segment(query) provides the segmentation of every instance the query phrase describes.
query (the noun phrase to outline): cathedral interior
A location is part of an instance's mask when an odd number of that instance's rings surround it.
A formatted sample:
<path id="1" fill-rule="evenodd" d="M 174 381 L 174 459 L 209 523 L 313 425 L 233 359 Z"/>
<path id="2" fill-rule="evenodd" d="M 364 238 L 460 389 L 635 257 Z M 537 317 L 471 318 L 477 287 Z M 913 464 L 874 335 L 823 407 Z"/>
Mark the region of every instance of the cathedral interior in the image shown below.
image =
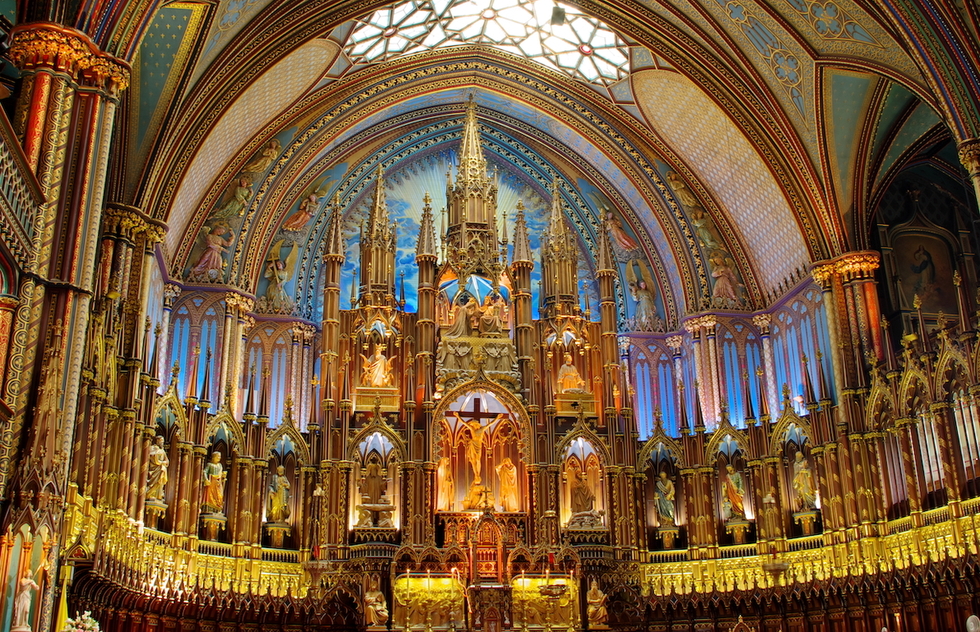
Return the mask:
<path id="1" fill-rule="evenodd" d="M 486 631 L 891 632 L 980 629 L 980 298 L 976 251 L 980 246 L 980 4 L 960 0 L 0 0 L 0 631 L 63 631 L 85 611 L 108 632 Z"/>

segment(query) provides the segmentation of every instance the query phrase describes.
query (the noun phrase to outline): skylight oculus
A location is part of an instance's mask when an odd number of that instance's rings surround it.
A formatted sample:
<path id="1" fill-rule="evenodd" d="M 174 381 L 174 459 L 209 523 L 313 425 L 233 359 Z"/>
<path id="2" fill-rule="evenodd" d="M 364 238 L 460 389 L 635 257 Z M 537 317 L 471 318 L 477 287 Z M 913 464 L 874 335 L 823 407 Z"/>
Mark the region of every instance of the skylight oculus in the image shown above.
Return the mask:
<path id="1" fill-rule="evenodd" d="M 569 6 L 558 4 L 552 0 L 409 0 L 380 10 L 357 21 L 347 41 L 345 52 L 354 64 L 371 63 L 441 47 L 468 44 L 484 44 L 529 58 L 580 80 L 608 87 L 625 78 L 629 72 L 629 52 L 627 43 L 605 24 Z"/>

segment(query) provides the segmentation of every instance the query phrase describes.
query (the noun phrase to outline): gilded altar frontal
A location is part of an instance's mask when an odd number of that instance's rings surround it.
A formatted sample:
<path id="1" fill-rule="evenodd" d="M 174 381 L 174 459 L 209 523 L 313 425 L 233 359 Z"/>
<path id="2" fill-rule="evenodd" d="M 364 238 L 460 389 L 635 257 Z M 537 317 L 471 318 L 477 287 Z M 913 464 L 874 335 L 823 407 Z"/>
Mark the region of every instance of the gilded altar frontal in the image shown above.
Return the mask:
<path id="1" fill-rule="evenodd" d="M 980 632 L 980 10 L 974 1 L 927 0 L 0 0 L 0 632 Z"/>

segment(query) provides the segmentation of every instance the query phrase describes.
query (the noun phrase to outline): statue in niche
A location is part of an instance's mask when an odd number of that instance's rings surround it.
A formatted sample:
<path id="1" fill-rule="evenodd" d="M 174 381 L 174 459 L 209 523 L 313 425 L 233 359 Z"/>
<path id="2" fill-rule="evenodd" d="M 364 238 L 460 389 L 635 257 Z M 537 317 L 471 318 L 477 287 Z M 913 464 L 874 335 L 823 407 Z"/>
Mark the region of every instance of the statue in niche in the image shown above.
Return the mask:
<path id="1" fill-rule="evenodd" d="M 504 312 L 506 305 L 502 297 L 498 294 L 490 294 L 485 300 L 484 305 L 479 315 L 479 330 L 481 334 L 488 335 L 492 337 L 499 335 L 506 329 L 506 322 Z"/>
<path id="2" fill-rule="evenodd" d="M 593 513 L 594 508 L 595 498 L 595 494 L 590 485 L 586 473 L 578 469 L 575 473 L 571 486 L 570 494 L 571 500 L 571 511 L 573 515 Z"/>
<path id="3" fill-rule="evenodd" d="M 368 626 L 383 626 L 387 623 L 389 616 L 386 600 L 379 588 L 379 582 L 377 577 L 372 577 L 370 585 L 364 596 L 365 621 Z"/>
<path id="4" fill-rule="evenodd" d="M 698 207 L 699 203 L 696 197 L 681 177 L 680 175 L 673 171 L 668 171 L 666 175 L 667 180 L 670 187 L 676 195 L 682 206 L 687 207 Z"/>
<path id="5" fill-rule="evenodd" d="M 470 336 L 474 330 L 473 321 L 479 319 L 479 308 L 475 301 L 468 294 L 464 294 L 457 300 L 452 312 L 452 322 L 448 329 L 442 334 L 442 338 L 456 338 Z M 478 323 L 476 328 L 478 331 Z"/>
<path id="6" fill-rule="evenodd" d="M 288 478 L 285 474 L 285 467 L 279 464 L 275 474 L 270 477 L 269 494 L 267 506 L 267 521 L 277 523 L 285 522 L 289 517 L 290 513 L 289 505 L 290 495 L 290 483 Z"/>
<path id="7" fill-rule="evenodd" d="M 451 462 L 448 457 L 441 457 L 438 464 L 437 473 L 439 487 L 438 506 L 439 510 L 453 511 L 455 503 L 455 486 Z"/>
<path id="8" fill-rule="evenodd" d="M 272 138 L 262 149 L 258 155 L 254 157 L 243 169 L 244 172 L 253 173 L 263 173 L 270 167 L 272 163 L 279 154 L 281 150 L 281 142 L 276 138 Z"/>
<path id="9" fill-rule="evenodd" d="M 517 469 L 509 457 L 505 457 L 495 468 L 498 476 L 500 493 L 500 501 L 503 512 L 514 512 L 519 510 L 518 498 Z"/>
<path id="10" fill-rule="evenodd" d="M 208 281 L 213 282 L 219 279 L 223 271 L 225 264 L 223 255 L 231 244 L 234 236 L 229 234 L 231 230 L 225 221 L 220 221 L 215 223 L 205 237 L 206 247 L 197 262 L 192 268 L 190 274 L 190 281 Z"/>
<path id="11" fill-rule="evenodd" d="M 607 604 L 608 597 L 599 587 L 596 579 L 592 579 L 590 583 L 590 588 L 586 595 L 587 599 L 587 615 L 589 623 L 593 625 L 604 625 L 608 619 Z"/>
<path id="12" fill-rule="evenodd" d="M 225 484 L 227 475 L 223 468 L 221 461 L 223 457 L 219 451 L 212 452 L 211 461 L 205 465 L 204 472 L 204 490 L 202 506 L 203 513 L 215 513 L 219 514 L 223 511 Z"/>
<path id="13" fill-rule="evenodd" d="M 797 494 L 801 504 L 801 508 L 804 512 L 816 508 L 816 492 L 812 475 L 808 465 L 808 461 L 801 452 L 797 451 L 795 455 L 795 460 L 793 466 L 794 473 L 793 478 L 792 485 Z"/>
<path id="14" fill-rule="evenodd" d="M 150 447 L 148 458 L 149 463 L 146 496 L 146 500 L 160 500 L 164 499 L 165 487 L 169 479 L 168 474 L 168 469 L 170 461 L 169 457 L 164 446 L 164 436 L 158 435 Z"/>
<path id="15" fill-rule="evenodd" d="M 386 345 L 378 344 L 375 347 L 374 354 L 369 358 L 361 354 L 363 360 L 361 382 L 362 386 L 378 388 L 383 388 L 392 386 L 393 381 L 392 370 L 392 361 L 385 357 L 383 353 Z"/>
<path id="16" fill-rule="evenodd" d="M 28 632 L 32 629 L 29 622 L 31 605 L 33 598 L 33 593 L 39 589 L 38 585 L 34 580 L 29 569 L 25 569 L 24 576 L 19 580 L 17 591 L 14 599 L 11 626 L 11 632 Z"/>
<path id="17" fill-rule="evenodd" d="M 675 526 L 675 487 L 665 471 L 661 471 L 656 484 L 656 504 L 661 526 Z"/>
<path id="18" fill-rule="evenodd" d="M 365 468 L 365 473 L 361 485 L 361 489 L 362 497 L 367 504 L 380 504 L 386 492 L 387 479 L 384 475 L 382 466 L 376 457 L 372 457 Z"/>
<path id="19" fill-rule="evenodd" d="M 482 481 L 482 467 L 484 443 L 484 435 L 490 429 L 505 418 L 503 413 L 498 414 L 496 418 L 484 427 L 478 419 L 463 420 L 457 411 L 452 411 L 459 423 L 466 426 L 469 430 L 469 439 L 465 439 L 465 445 L 466 457 L 474 473 L 474 479 L 473 484 L 478 486 Z"/>
<path id="20" fill-rule="evenodd" d="M 564 363 L 559 369 L 557 380 L 559 393 L 573 392 L 574 393 L 581 393 L 585 392 L 586 382 L 582 378 L 577 368 L 572 362 L 572 353 L 564 353 Z"/>
<path id="21" fill-rule="evenodd" d="M 744 504 L 744 499 L 745 489 L 743 479 L 740 473 L 731 465 L 726 466 L 726 473 L 722 483 L 723 507 L 723 516 L 726 520 L 731 519 L 744 519 L 745 515 Z"/>
<path id="22" fill-rule="evenodd" d="M 734 262 L 730 257 L 726 257 L 722 251 L 715 251 L 709 260 L 712 269 L 711 275 L 714 280 L 714 285 L 712 291 L 712 300 L 725 306 L 734 306 L 739 304 L 738 289 L 741 285 L 734 270 Z"/>
<path id="23" fill-rule="evenodd" d="M 243 215 L 246 207 L 252 195 L 252 183 L 250 177 L 241 174 L 238 180 L 238 184 L 234 189 L 232 198 L 225 203 L 222 207 L 214 212 L 213 217 L 217 219 L 228 219 Z"/>

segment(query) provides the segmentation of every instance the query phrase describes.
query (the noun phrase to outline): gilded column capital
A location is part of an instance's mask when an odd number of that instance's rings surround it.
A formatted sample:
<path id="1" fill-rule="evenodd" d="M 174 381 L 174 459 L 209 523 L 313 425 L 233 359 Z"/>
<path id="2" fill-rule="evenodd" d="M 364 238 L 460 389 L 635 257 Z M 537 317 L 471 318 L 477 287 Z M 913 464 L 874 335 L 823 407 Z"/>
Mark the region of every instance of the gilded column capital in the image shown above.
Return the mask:
<path id="1" fill-rule="evenodd" d="M 704 329 L 706 334 L 710 335 L 714 333 L 714 328 L 718 322 L 714 315 L 706 315 L 687 320 L 684 324 L 686 330 L 693 334 Z"/>
<path id="2" fill-rule="evenodd" d="M 225 294 L 225 301 L 227 309 L 234 314 L 236 310 L 240 313 L 246 313 L 252 311 L 254 304 L 254 299 L 242 295 L 235 292 L 229 292 Z"/>
<path id="3" fill-rule="evenodd" d="M 165 308 L 172 308 L 175 300 L 180 294 L 182 290 L 181 286 L 177 284 L 169 283 L 164 285 L 163 295 Z"/>
<path id="4" fill-rule="evenodd" d="M 106 206 L 103 212 L 103 224 L 105 233 L 116 234 L 129 239 L 147 230 L 149 226 L 143 213 L 138 208 L 123 204 L 115 203 Z"/>
<path id="5" fill-rule="evenodd" d="M 772 315 L 768 313 L 756 314 L 752 319 L 753 323 L 760 331 L 764 335 L 769 333 L 769 329 L 772 321 Z"/>
<path id="6" fill-rule="evenodd" d="M 826 287 L 836 275 L 846 280 L 870 278 L 880 263 L 880 254 L 873 251 L 854 251 L 840 256 L 833 259 L 814 263 L 811 268 L 811 274 L 816 282 L 822 286 Z"/>
<path id="7" fill-rule="evenodd" d="M 673 351 L 674 355 L 680 354 L 680 350 L 683 344 L 683 336 L 678 335 L 667 337 L 665 342 L 669 348 Z"/>
<path id="8" fill-rule="evenodd" d="M 973 178 L 980 177 L 980 139 L 975 138 L 962 141 L 958 145 L 959 158 L 962 164 Z"/>
<path id="9" fill-rule="evenodd" d="M 18 25 L 11 30 L 9 57 L 20 70 L 35 70 L 45 68 L 70 74 L 76 78 L 82 78 L 90 85 L 117 93 L 127 88 L 130 82 L 131 70 L 125 62 L 103 52 L 83 33 L 57 24 L 41 22 Z"/>

